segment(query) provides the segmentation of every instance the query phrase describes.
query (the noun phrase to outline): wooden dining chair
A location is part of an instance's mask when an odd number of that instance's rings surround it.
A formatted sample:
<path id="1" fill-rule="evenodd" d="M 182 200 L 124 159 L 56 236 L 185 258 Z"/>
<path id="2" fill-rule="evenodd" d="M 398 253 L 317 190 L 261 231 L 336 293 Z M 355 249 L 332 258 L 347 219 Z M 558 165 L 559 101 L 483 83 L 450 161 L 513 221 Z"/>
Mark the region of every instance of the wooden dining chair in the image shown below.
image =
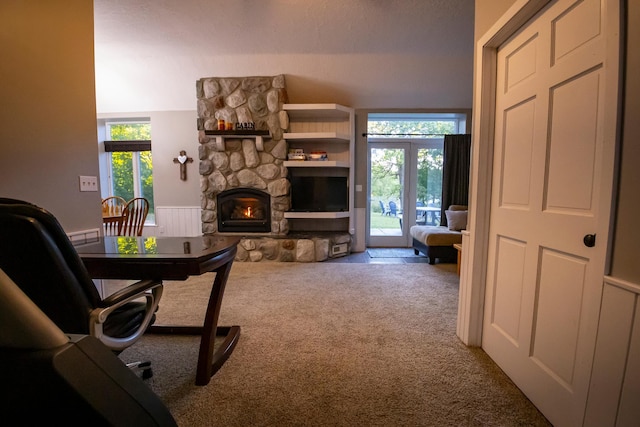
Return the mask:
<path id="1" fill-rule="evenodd" d="M 103 217 L 108 217 L 121 216 L 124 208 L 127 202 L 124 198 L 117 196 L 112 196 L 106 198 L 102 200 L 102 211 Z"/>
<path id="2" fill-rule="evenodd" d="M 141 236 L 149 209 L 149 201 L 145 198 L 135 198 L 126 203 L 123 211 L 118 233 L 121 236 Z"/>
<path id="3" fill-rule="evenodd" d="M 122 215 L 127 202 L 124 198 L 117 196 L 111 196 L 102 200 L 102 211 L 104 235 L 107 236 L 115 236 L 119 234 L 122 219 Z"/>

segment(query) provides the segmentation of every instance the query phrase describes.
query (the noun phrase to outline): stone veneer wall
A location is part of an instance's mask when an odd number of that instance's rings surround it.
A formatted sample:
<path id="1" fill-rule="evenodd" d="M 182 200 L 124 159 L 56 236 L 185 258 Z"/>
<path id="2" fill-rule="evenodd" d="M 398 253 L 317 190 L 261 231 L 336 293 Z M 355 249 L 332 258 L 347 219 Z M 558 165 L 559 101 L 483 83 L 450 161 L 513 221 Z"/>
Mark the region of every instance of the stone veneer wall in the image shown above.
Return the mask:
<path id="1" fill-rule="evenodd" d="M 282 137 L 284 131 L 288 126 L 288 115 L 281 109 L 287 98 L 284 75 L 274 77 L 204 78 L 197 81 L 197 105 L 199 140 L 200 176 L 203 234 L 212 234 L 218 232 L 216 197 L 221 192 L 235 188 L 253 188 L 267 192 L 271 197 L 271 235 L 286 235 L 288 231 L 288 223 L 283 214 L 290 208 L 289 190 L 290 186 L 283 163 L 287 155 L 287 143 Z M 255 139 L 250 138 L 238 139 L 226 138 L 224 151 L 219 151 L 215 143 L 215 136 L 206 135 L 205 130 L 216 130 L 218 118 L 233 123 L 254 122 L 256 130 L 270 130 L 271 138 L 264 138 L 264 151 L 257 151 Z"/>
<path id="2" fill-rule="evenodd" d="M 244 236 L 238 246 L 237 261 L 254 261 L 315 262 L 335 257 L 331 249 L 334 245 L 347 244 L 347 253 L 351 252 L 351 236 L 347 233 L 322 233 L 288 236 L 289 226 L 284 214 L 290 207 L 290 185 L 283 162 L 286 158 L 288 149 L 283 133 L 289 126 L 288 114 L 282 108 L 288 97 L 283 74 L 274 77 L 202 78 L 196 82 L 199 141 L 200 176 L 202 219 L 202 230 L 205 235 L 218 233 L 216 197 L 220 192 L 235 188 L 253 188 L 267 192 L 271 197 L 271 233 L 259 236 Z M 206 130 L 216 130 L 218 118 L 233 123 L 254 122 L 256 130 L 269 130 L 271 138 L 264 138 L 264 151 L 258 151 L 254 139 L 248 138 L 243 139 L 225 138 L 224 151 L 219 151 L 214 136 L 204 134 Z"/>

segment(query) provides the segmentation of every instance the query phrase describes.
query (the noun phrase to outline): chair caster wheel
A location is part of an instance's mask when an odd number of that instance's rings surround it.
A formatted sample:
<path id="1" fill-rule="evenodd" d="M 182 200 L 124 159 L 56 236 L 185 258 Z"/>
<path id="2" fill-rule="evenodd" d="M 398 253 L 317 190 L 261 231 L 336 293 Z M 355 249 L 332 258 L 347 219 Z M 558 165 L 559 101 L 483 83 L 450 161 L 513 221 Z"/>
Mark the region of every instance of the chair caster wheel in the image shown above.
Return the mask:
<path id="1" fill-rule="evenodd" d="M 142 372 L 142 379 L 146 380 L 147 379 L 151 378 L 153 375 L 152 369 L 150 368 L 146 369 L 145 368 Z"/>
<path id="2" fill-rule="evenodd" d="M 126 366 L 132 369 L 140 370 L 142 379 L 148 379 L 152 377 L 153 373 L 151 367 L 151 362 L 149 361 L 145 361 L 143 362 L 139 362 L 127 363 Z"/>

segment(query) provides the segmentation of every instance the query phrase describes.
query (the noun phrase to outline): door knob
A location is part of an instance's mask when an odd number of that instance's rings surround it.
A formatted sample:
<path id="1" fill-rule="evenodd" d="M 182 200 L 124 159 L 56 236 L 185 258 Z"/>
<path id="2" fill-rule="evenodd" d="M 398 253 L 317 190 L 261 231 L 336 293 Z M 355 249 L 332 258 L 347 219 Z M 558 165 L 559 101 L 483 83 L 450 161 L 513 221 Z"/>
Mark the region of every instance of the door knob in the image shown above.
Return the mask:
<path id="1" fill-rule="evenodd" d="M 583 241 L 586 247 L 591 247 L 595 246 L 596 236 L 595 234 L 588 234 L 584 236 Z"/>

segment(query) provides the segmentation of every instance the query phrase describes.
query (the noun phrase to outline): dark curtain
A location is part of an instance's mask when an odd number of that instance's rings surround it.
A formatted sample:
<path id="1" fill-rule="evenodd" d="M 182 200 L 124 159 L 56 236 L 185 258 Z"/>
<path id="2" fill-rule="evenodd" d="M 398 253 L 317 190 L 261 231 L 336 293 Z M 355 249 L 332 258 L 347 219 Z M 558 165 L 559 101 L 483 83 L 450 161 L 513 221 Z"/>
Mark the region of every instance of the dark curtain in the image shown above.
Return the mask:
<path id="1" fill-rule="evenodd" d="M 445 211 L 451 205 L 457 204 L 462 205 L 468 205 L 470 168 L 471 146 L 471 134 L 457 134 L 455 135 L 445 135 L 444 139 L 443 162 L 442 197 L 441 206 L 441 220 L 440 225 L 447 225 Z"/>

